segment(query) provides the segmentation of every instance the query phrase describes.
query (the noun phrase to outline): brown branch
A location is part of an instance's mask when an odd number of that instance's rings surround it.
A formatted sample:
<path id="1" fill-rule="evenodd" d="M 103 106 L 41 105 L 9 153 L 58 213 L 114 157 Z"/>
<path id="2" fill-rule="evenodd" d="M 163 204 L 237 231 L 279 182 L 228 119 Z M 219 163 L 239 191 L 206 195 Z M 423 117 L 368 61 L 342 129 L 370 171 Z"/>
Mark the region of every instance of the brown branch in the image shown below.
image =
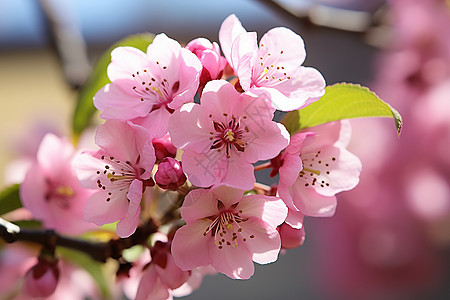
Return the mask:
<path id="1" fill-rule="evenodd" d="M 39 244 L 48 249 L 53 250 L 57 247 L 63 247 L 73 249 L 90 255 L 93 259 L 104 263 L 109 258 L 119 259 L 122 255 L 122 251 L 138 244 L 145 244 L 149 236 L 153 233 L 157 232 L 158 226 L 151 220 L 136 229 L 135 233 L 128 238 L 112 239 L 107 242 L 97 242 L 64 236 L 59 234 L 53 230 L 45 229 L 40 229 L 22 228 L 5 220 L 0 218 L 0 236 L 5 242 L 10 243 L 24 241 Z"/>

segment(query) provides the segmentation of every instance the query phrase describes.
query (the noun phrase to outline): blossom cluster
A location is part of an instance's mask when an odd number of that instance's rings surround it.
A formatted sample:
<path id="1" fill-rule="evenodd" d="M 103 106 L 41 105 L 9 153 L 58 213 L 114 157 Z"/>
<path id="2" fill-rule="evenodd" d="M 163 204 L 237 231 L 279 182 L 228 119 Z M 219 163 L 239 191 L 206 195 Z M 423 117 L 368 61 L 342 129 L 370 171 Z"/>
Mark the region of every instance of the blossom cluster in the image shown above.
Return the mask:
<path id="1" fill-rule="evenodd" d="M 97 92 L 93 101 L 105 121 L 96 130 L 95 138 L 96 150 L 76 149 L 68 141 L 48 134 L 41 143 L 36 160 L 30 168 L 21 186 L 22 203 L 44 226 L 62 233 L 76 235 L 113 222 L 117 236 L 124 238 L 131 236 L 148 218 L 156 219 L 161 231 L 153 235 L 142 256 L 127 271 L 122 288 L 130 297 L 138 299 L 165 299 L 188 294 L 199 285 L 204 274 L 220 272 L 234 279 L 249 279 L 254 273 L 254 263 L 265 264 L 276 261 L 281 249 L 300 247 L 305 237 L 303 216 L 332 216 L 336 208 L 336 194 L 354 188 L 358 183 L 361 166 L 360 160 L 346 149 L 351 134 L 350 123 L 341 120 L 289 133 L 284 125 L 274 120 L 274 112 L 299 110 L 318 100 L 325 92 L 325 81 L 317 69 L 302 66 L 306 55 L 303 39 L 288 28 L 275 28 L 267 32 L 258 43 L 256 32 L 247 32 L 233 14 L 223 22 L 219 32 L 219 44 L 203 38 L 194 39 L 184 47 L 164 34 L 157 35 L 145 53 L 133 47 L 119 47 L 113 50 L 107 72 L 110 82 Z M 158 189 L 179 195 L 178 209 L 169 221 L 157 211 L 161 205 L 153 195 Z M 55 270 L 55 262 L 45 263 L 41 258 L 38 263 L 45 266 L 39 277 L 48 276 L 43 293 L 47 296 L 53 292 L 59 275 Z M 277 184 L 271 187 L 256 183 L 255 172 L 265 168 L 272 170 L 271 175 L 276 176 Z"/>

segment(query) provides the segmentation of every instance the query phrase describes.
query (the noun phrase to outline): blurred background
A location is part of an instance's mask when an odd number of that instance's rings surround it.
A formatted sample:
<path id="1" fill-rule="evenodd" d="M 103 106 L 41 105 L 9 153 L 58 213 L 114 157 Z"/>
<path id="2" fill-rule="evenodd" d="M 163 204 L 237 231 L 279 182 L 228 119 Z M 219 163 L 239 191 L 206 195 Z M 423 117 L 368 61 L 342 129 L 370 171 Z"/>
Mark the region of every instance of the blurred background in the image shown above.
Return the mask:
<path id="1" fill-rule="evenodd" d="M 360 184 L 355 190 L 338 195 L 339 203 L 335 217 L 305 219 L 306 241 L 302 247 L 285 252 L 274 265 L 257 266 L 255 275 L 248 281 L 231 280 L 221 275 L 205 277 L 202 287 L 184 299 L 314 299 L 322 300 L 359 299 L 365 300 L 390 299 L 395 300 L 450 299 L 450 0 L 229 0 L 225 1 L 145 0 L 0 0 L 0 147 L 0 186 L 8 185 L 26 158 L 34 154 L 42 136 L 49 131 L 64 135 L 70 135 L 71 116 L 75 105 L 77 89 L 83 84 L 96 60 L 111 44 L 128 35 L 141 32 L 164 33 L 184 44 L 201 36 L 217 42 L 220 25 L 229 14 L 235 13 L 248 31 L 256 31 L 260 37 L 271 28 L 281 26 L 289 27 L 304 38 L 307 54 L 305 65 L 317 68 L 324 76 L 328 84 L 339 82 L 358 83 L 369 87 L 402 114 L 405 126 L 401 138 L 397 138 L 392 120 L 384 119 L 353 120 L 353 136 L 350 149 L 362 159 L 363 167 Z M 270 184 L 270 179 L 263 174 L 260 179 Z"/>

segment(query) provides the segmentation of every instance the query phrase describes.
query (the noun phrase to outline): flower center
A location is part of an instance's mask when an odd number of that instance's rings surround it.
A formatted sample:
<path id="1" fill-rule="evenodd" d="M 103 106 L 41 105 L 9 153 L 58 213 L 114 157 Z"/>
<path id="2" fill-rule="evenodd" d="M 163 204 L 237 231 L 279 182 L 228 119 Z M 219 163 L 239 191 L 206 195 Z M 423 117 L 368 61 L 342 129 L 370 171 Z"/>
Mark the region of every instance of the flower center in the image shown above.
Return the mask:
<path id="1" fill-rule="evenodd" d="M 305 187 L 312 186 L 320 187 L 322 188 L 330 186 L 329 182 L 327 182 L 328 178 L 328 175 L 330 175 L 331 170 L 330 166 L 336 162 L 336 157 L 322 157 L 322 152 L 323 151 L 319 150 L 315 153 L 300 154 L 302 160 L 303 166 L 302 170 L 299 173 L 299 177 L 305 181 Z"/>
<path id="2" fill-rule="evenodd" d="M 45 195 L 45 200 L 47 201 L 51 201 L 58 206 L 63 209 L 69 209 L 70 207 L 70 198 L 72 198 L 75 194 L 74 190 L 70 186 L 66 185 L 62 185 L 55 183 L 51 182 L 48 178 L 47 180 L 47 192 Z"/>
<path id="3" fill-rule="evenodd" d="M 146 171 L 136 167 L 129 161 L 122 162 L 124 161 L 117 160 L 112 156 L 108 157 L 104 155 L 100 159 L 105 162 L 104 169 L 96 172 L 99 176 L 97 182 L 98 188 L 108 192 L 108 196 L 105 201 L 109 202 L 113 194 L 117 192 L 122 192 L 128 189 L 131 183 L 135 179 L 141 179 L 140 176 Z M 137 165 L 140 159 L 139 155 L 136 162 Z"/>
<path id="4" fill-rule="evenodd" d="M 248 143 L 244 142 L 243 139 L 244 133 L 249 131 L 248 127 L 245 126 L 244 129 L 240 128 L 240 121 L 236 117 L 232 116 L 231 120 L 227 123 L 213 121 L 215 132 L 210 132 L 210 140 L 214 140 L 213 144 L 212 144 L 210 149 L 216 149 L 220 152 L 224 147 L 226 152 L 227 158 L 230 158 L 230 150 L 234 148 L 238 151 L 243 152 Z M 225 113 L 224 116 L 228 116 Z M 212 117 L 212 115 L 209 116 Z"/>
<path id="5" fill-rule="evenodd" d="M 254 68 L 253 71 L 252 81 L 254 85 L 259 87 L 264 86 L 273 86 L 291 79 L 286 70 L 284 66 L 278 65 L 276 64 L 276 60 L 269 51 L 265 55 L 261 55 L 258 62 Z M 260 49 L 264 49 L 264 44 L 260 44 Z M 282 49 L 279 53 L 280 57 L 284 52 Z"/>
<path id="6" fill-rule="evenodd" d="M 159 68 L 158 72 L 160 76 L 156 76 L 152 74 L 146 69 L 140 72 L 138 71 L 131 75 L 136 83 L 132 88 L 133 92 L 138 96 L 140 101 L 151 101 L 155 109 L 165 106 L 173 100 L 173 95 L 177 93 L 180 85 L 179 80 L 172 84 L 167 80 L 165 75 L 167 72 L 167 66 L 161 66 L 159 62 L 156 62 L 156 64 Z"/>
<path id="7" fill-rule="evenodd" d="M 209 227 L 207 227 L 202 236 L 207 236 L 209 232 L 214 237 L 215 243 L 219 249 L 223 249 L 224 246 L 231 246 L 238 247 L 238 239 L 244 242 L 248 239 L 244 236 L 243 229 L 239 224 L 244 223 L 249 219 L 239 215 L 244 211 L 241 210 L 235 211 L 235 209 L 239 203 L 232 205 L 230 209 L 224 209 L 224 205 L 221 201 L 217 199 L 218 203 L 217 205 L 220 212 L 219 214 L 208 218 L 212 220 L 212 222 Z M 248 237 L 253 239 L 255 236 L 253 234 Z"/>

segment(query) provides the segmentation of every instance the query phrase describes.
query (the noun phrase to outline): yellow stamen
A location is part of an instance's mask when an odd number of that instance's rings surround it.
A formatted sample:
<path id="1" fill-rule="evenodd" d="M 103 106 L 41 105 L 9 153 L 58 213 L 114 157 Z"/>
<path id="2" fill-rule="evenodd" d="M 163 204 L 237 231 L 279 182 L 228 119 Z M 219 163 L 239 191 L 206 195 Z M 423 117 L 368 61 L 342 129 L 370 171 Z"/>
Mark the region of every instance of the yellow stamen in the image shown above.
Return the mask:
<path id="1" fill-rule="evenodd" d="M 226 139 L 227 137 L 229 141 L 232 142 L 235 140 L 234 136 L 234 132 L 232 130 L 228 130 L 226 133 Z"/>
<path id="2" fill-rule="evenodd" d="M 303 171 L 309 172 L 317 175 L 319 175 L 322 173 L 318 170 L 309 169 L 304 167 L 303 166 Z"/>
<path id="3" fill-rule="evenodd" d="M 56 193 L 61 196 L 70 197 L 72 197 L 74 194 L 74 192 L 72 188 L 67 186 L 60 186 L 56 189 Z"/>
<path id="4" fill-rule="evenodd" d="M 156 92 L 161 98 L 164 98 L 160 89 L 155 87 L 152 87 L 152 90 Z"/>

